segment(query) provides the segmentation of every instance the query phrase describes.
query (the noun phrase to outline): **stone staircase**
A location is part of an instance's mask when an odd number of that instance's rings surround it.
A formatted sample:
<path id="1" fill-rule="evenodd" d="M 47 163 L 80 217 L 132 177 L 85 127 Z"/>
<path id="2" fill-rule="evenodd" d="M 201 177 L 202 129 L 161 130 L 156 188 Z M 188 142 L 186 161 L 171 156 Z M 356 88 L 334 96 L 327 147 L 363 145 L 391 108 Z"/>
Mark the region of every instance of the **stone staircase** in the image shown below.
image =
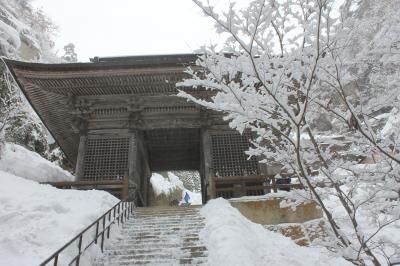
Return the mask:
<path id="1" fill-rule="evenodd" d="M 151 207 L 147 208 L 136 208 L 134 212 L 134 217 L 128 220 L 122 227 L 121 233 L 122 238 L 115 242 L 106 249 L 102 257 L 94 263 L 99 266 L 118 265 L 198 265 L 207 264 L 207 252 L 206 248 L 199 238 L 199 232 L 204 227 L 204 223 L 203 219 L 199 213 L 199 208 L 193 207 Z"/>

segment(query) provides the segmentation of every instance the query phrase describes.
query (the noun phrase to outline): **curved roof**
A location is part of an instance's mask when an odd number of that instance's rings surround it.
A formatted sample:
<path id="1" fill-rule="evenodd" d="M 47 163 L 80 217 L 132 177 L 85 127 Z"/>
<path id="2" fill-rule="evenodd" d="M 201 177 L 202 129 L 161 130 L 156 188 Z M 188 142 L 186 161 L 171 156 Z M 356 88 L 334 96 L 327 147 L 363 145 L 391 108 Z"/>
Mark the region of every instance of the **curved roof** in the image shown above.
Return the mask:
<path id="1" fill-rule="evenodd" d="M 193 65 L 198 55 L 193 54 L 179 54 L 177 55 L 159 55 L 101 58 L 95 58 L 89 63 L 53 64 L 46 64 L 32 63 L 3 59 L 26 97 L 63 151 L 71 161 L 75 164 L 79 142 L 79 135 L 72 130 L 71 123 L 73 115 L 68 108 L 68 102 L 71 96 L 110 95 L 136 95 L 141 96 L 170 95 L 176 93 L 175 83 L 185 78 L 184 70 L 188 65 Z"/>

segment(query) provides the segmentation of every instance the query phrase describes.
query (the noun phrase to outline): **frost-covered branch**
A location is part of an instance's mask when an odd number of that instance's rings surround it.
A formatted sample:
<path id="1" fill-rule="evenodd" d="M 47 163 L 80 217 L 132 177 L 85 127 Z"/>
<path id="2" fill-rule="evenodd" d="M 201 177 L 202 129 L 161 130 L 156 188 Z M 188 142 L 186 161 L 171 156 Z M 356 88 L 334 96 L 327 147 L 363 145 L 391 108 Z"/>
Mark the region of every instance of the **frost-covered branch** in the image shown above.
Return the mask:
<path id="1" fill-rule="evenodd" d="M 377 13 L 362 8 L 378 7 L 392 13 L 391 8 L 370 2 L 359 8 L 360 2 L 348 0 L 342 6 L 333 0 L 252 1 L 246 9 L 238 10 L 232 3 L 226 12 L 219 12 L 210 3 L 194 0 L 204 13 L 214 20 L 218 32 L 229 34 L 226 45 L 222 50 L 216 52 L 215 47 L 203 47 L 197 63 L 202 71 L 188 70 L 189 78 L 177 84 L 179 88 L 188 87 L 211 90 L 211 97 L 203 99 L 193 96 L 181 89 L 178 95 L 200 105 L 224 113 L 231 127 L 241 132 L 248 130 L 254 132 L 253 147 L 246 154 L 257 157 L 261 162 L 279 164 L 283 171 L 290 171 L 297 175 L 322 209 L 335 237 L 335 241 L 329 247 L 341 251 L 346 259 L 358 265 L 370 264 L 381 265 L 385 255 L 372 243 L 390 225 L 383 227 L 369 240 L 370 234 L 363 229 L 363 217 L 367 211 L 376 221 L 382 213 L 391 219 L 396 219 L 400 211 L 390 202 L 399 200 L 400 193 L 398 156 L 400 136 L 387 125 L 383 129 L 379 117 L 381 110 L 387 110 L 400 117 L 400 104 L 395 89 L 400 83 L 400 79 L 392 75 L 396 85 L 388 84 L 387 88 L 393 96 L 391 100 L 382 88 L 376 89 L 366 81 L 374 75 L 370 67 L 364 68 L 367 52 L 358 60 L 350 56 L 355 35 L 368 36 L 354 21 L 364 21 L 365 12 L 376 21 Z M 378 152 L 385 155 L 374 164 L 375 168 L 361 167 L 358 161 Z M 326 201 L 331 195 L 335 198 L 343 216 L 338 218 Z M 361 84 L 375 93 L 373 97 L 361 88 Z M 393 118 L 388 123 L 400 126 L 400 121 Z M 309 173 L 315 169 L 321 174 L 316 178 Z M 351 73 L 356 67 L 366 72 Z M 392 64 L 400 65 L 399 60 L 390 59 Z M 327 184 L 323 188 L 318 184 Z M 366 80 L 359 80 L 364 75 Z M 391 18 L 396 16 L 393 11 Z"/>

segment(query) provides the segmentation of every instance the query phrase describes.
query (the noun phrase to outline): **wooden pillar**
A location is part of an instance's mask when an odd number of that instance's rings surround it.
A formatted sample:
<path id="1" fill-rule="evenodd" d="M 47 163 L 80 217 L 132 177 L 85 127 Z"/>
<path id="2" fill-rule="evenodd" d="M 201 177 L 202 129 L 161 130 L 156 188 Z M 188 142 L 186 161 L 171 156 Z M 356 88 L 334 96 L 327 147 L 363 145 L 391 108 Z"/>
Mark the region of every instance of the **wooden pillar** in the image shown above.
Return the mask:
<path id="1" fill-rule="evenodd" d="M 204 154 L 203 147 L 201 139 L 201 131 L 200 133 L 200 142 L 199 146 L 200 152 L 200 162 L 199 171 L 201 188 L 202 204 L 206 204 L 207 200 L 207 190 L 205 173 Z"/>
<path id="2" fill-rule="evenodd" d="M 84 163 L 85 155 L 87 149 L 88 127 L 87 113 L 80 111 L 76 113 L 71 121 L 71 126 L 74 133 L 79 134 L 80 137 L 79 142 L 77 158 L 75 168 L 75 175 L 77 180 L 82 180 L 84 177 L 84 167 L 85 167 Z M 72 104 L 71 108 L 76 112 L 74 104 Z M 71 103 L 75 103 L 75 99 L 71 99 Z"/>
<path id="3" fill-rule="evenodd" d="M 139 131 L 141 132 L 137 132 L 137 140 L 138 154 L 140 157 L 140 173 L 141 185 L 140 190 L 144 206 L 148 206 L 149 185 L 151 174 L 151 170 L 150 170 L 148 153 L 143 131 Z"/>
<path id="4" fill-rule="evenodd" d="M 140 174 L 138 170 L 139 165 L 138 164 L 138 151 L 136 135 L 136 131 L 131 131 L 129 135 L 129 140 L 128 163 L 128 168 L 129 190 L 129 195 L 128 200 L 133 201 L 138 205 L 141 205 L 141 201 L 139 193 L 140 185 Z"/>
<path id="5" fill-rule="evenodd" d="M 130 130 L 129 142 L 128 163 L 129 191 L 129 200 L 135 201 L 138 205 L 143 206 L 148 206 L 148 201 L 149 179 L 151 175 L 148 156 L 143 134 L 142 130 Z"/>
<path id="6" fill-rule="evenodd" d="M 204 127 L 201 131 L 202 149 L 203 158 L 204 176 L 206 183 L 206 187 L 207 195 L 209 199 L 212 199 L 216 197 L 215 186 L 214 177 L 212 169 L 212 157 L 211 142 L 210 138 L 211 138 L 209 130 L 205 128 Z"/>
<path id="7" fill-rule="evenodd" d="M 84 177 L 84 160 L 86 151 L 87 137 L 86 131 L 84 134 L 80 135 L 80 139 L 79 143 L 78 152 L 75 170 L 75 175 L 77 180 L 82 180 Z"/>

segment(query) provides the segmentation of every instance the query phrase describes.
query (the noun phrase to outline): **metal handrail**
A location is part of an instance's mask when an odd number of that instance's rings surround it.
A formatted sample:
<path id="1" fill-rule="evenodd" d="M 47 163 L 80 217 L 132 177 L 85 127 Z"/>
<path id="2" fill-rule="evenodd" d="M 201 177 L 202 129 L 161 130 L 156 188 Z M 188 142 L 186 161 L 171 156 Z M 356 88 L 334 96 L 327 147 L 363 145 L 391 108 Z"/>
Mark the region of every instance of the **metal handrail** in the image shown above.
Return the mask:
<path id="1" fill-rule="evenodd" d="M 75 261 L 75 265 L 79 266 L 81 255 L 93 244 L 97 244 L 99 236 L 101 236 L 101 250 L 103 253 L 104 247 L 105 233 L 108 240 L 110 236 L 110 228 L 112 224 L 118 223 L 122 223 L 128 219 L 133 212 L 134 202 L 120 201 L 101 216 L 95 221 L 88 226 L 73 238 L 55 252 L 38 266 L 44 266 L 53 260 L 53 265 L 56 266 L 58 265 L 58 260 L 60 253 L 69 247 L 73 243 L 78 240 L 78 253 L 67 265 L 72 265 Z M 82 248 L 82 242 L 84 233 L 95 227 L 96 225 L 96 232 L 94 238 L 85 246 L 87 247 Z M 102 228 L 99 232 L 100 222 L 102 223 Z M 108 217 L 108 224 L 106 225 L 107 215 Z M 113 218 L 111 221 L 111 216 Z"/>

